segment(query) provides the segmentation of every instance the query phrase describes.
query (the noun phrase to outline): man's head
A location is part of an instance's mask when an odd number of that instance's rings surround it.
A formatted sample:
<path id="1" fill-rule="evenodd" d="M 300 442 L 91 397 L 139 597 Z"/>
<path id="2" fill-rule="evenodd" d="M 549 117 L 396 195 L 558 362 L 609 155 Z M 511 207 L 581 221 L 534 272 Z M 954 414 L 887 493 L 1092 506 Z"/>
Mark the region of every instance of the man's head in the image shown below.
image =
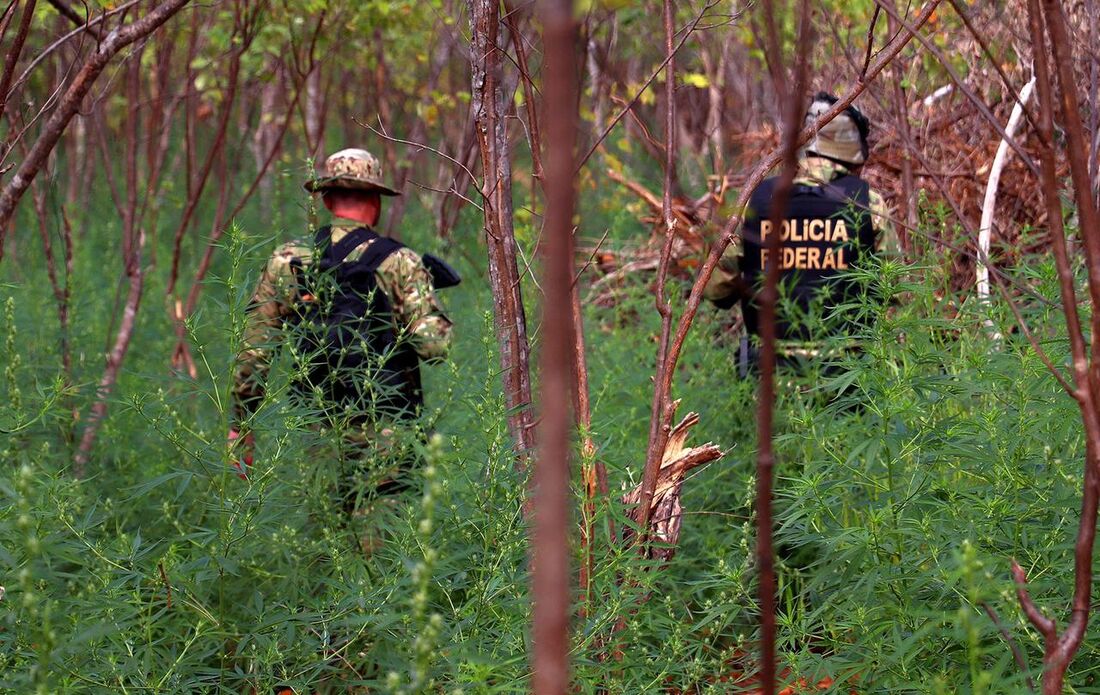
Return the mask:
<path id="1" fill-rule="evenodd" d="M 326 188 L 321 190 L 322 201 L 324 205 L 334 216 L 357 221 L 370 226 L 376 225 L 381 213 L 381 195 L 376 191 L 367 191 L 339 188 Z"/>
<path id="2" fill-rule="evenodd" d="M 802 152 L 802 156 L 820 156 L 853 168 L 858 167 L 866 162 L 868 154 L 868 139 L 870 124 L 867 118 L 854 106 L 849 106 L 834 119 L 817 131 L 814 138 L 807 143 Z M 835 96 L 822 92 L 815 96 L 805 116 L 804 127 L 812 127 L 820 116 L 830 110 L 838 100 Z"/>
<path id="3" fill-rule="evenodd" d="M 308 191 L 321 193 L 324 205 L 335 215 L 359 221 L 369 225 L 376 224 L 381 208 L 381 196 L 396 196 L 400 193 L 382 183 L 381 166 L 378 159 L 364 149 L 349 148 L 339 151 L 329 156 L 315 178 L 303 185 Z"/>

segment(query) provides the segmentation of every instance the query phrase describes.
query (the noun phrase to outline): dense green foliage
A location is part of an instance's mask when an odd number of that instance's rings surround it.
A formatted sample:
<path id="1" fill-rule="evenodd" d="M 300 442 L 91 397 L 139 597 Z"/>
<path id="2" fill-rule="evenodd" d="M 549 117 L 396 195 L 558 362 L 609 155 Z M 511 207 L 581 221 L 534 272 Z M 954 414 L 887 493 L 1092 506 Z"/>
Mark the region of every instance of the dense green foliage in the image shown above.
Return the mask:
<path id="1" fill-rule="evenodd" d="M 273 219 L 247 218 L 228 235 L 191 330 L 202 374 L 195 382 L 167 371 L 173 336 L 155 281 L 148 291 L 135 343 L 84 482 L 70 479 L 72 409 L 90 402 L 112 311 L 115 278 L 90 266 L 76 268 L 74 334 L 77 386 L 59 389 L 56 324 L 30 248 L 23 264 L 3 266 L 4 431 L 0 515 L 0 689 L 11 692 L 266 692 L 280 682 L 308 692 L 362 684 L 381 692 L 519 692 L 526 686 L 529 601 L 526 583 L 527 541 L 521 506 L 525 482 L 512 468 L 475 221 L 467 218 L 449 251 L 468 279 L 444 298 L 459 330 L 450 364 L 427 370 L 431 417 L 438 435 L 421 470 L 423 493 L 373 507 L 385 542 L 365 559 L 332 493 L 339 466 L 331 435 L 319 435 L 279 394 L 287 379 L 285 357 L 256 425 L 259 447 L 253 480 L 242 482 L 228 469 L 225 442 L 231 369 L 249 293 L 266 252 L 306 224 L 298 206 L 290 205 Z M 1007 567 L 1013 556 L 1028 568 L 1037 599 L 1055 612 L 1067 604 L 1083 445 L 1076 411 L 998 309 L 989 315 L 1005 336 L 994 341 L 982 326 L 987 312 L 968 303 L 949 321 L 933 290 L 936 258 L 909 268 L 892 261 L 867 273 L 868 284 L 896 301 L 847 308 L 877 313 L 863 356 L 849 360 L 841 373 L 784 387 L 779 403 L 778 478 L 782 659 L 808 681 L 834 678 L 833 692 L 1013 693 L 1025 687 L 989 607 L 1036 668 L 1041 647 L 1017 608 Z M 755 611 L 752 548 L 754 382 L 737 379 L 727 314 L 707 308 L 691 338 L 676 389 L 683 408 L 703 414 L 696 441 L 713 440 L 729 450 L 725 458 L 688 479 L 681 549 L 669 567 L 651 572 L 601 533 L 592 609 L 575 624 L 574 666 L 582 689 L 634 694 L 675 687 L 725 693 L 738 690 L 727 678 L 751 670 Z M 595 438 L 611 472 L 613 497 L 641 477 L 657 322 L 648 275 L 623 285 L 615 308 L 591 308 L 587 316 Z M 1055 308 L 1031 299 L 1028 316 L 1054 356 L 1065 354 Z M 116 222 L 92 223 L 78 243 L 99 252 L 78 254 L 83 264 L 115 254 Z M 1078 692 L 1100 692 L 1093 682 L 1100 655 L 1088 640 L 1069 678 Z M 404 226 L 412 246 L 439 252 L 424 211 L 417 209 Z M 1055 296 L 1052 267 L 1036 259 L 1023 278 L 1043 296 Z M 639 234 L 631 217 L 616 214 L 606 220 L 612 241 Z M 608 514 L 622 523 L 615 499 L 601 509 L 600 528 Z"/>

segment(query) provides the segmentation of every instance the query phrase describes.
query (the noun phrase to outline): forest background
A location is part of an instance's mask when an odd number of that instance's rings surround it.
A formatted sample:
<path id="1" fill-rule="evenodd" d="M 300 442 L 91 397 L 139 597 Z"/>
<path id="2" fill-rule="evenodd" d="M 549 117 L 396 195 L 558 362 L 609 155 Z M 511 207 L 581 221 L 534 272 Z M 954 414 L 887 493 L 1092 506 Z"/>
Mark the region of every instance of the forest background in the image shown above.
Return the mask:
<path id="1" fill-rule="evenodd" d="M 562 25 L 561 3 L 252 1 L 79 3 L 9 0 L 0 15 L 0 255 L 3 339 L 0 496 L 0 688 L 13 692 L 314 692 L 562 692 L 566 659 L 574 689 L 607 692 L 1100 692 L 1097 641 L 1087 639 L 1100 468 L 1093 306 L 1099 299 L 1100 3 L 891 3 L 583 2 Z M 381 226 L 415 248 L 448 257 L 467 279 L 443 296 L 457 333 L 449 364 L 428 370 L 429 419 L 439 436 L 426 453 L 422 496 L 396 508 L 386 544 L 365 558 L 346 537 L 330 493 L 335 475 L 307 413 L 284 400 L 286 363 L 254 423 L 258 459 L 248 482 L 234 476 L 227 441 L 232 370 L 248 300 L 265 258 L 277 243 L 306 235 L 317 214 L 301 186 L 325 154 L 348 145 L 375 150 L 400 197 L 387 204 Z M 736 376 L 739 316 L 700 304 L 699 292 L 721 246 L 735 239 L 742 201 L 764 174 L 789 170 L 806 99 L 821 89 L 855 102 L 874 122 L 868 177 L 890 202 L 905 254 L 863 271 L 868 297 L 846 310 L 872 315 L 863 355 L 846 360 L 844 373 L 800 390 Z"/>

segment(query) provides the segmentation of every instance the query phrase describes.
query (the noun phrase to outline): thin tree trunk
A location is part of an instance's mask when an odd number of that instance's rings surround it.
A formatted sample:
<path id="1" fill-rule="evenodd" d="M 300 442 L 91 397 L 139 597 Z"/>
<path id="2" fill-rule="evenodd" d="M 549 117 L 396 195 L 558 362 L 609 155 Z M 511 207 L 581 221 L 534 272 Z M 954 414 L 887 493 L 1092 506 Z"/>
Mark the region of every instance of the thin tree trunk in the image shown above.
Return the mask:
<path id="1" fill-rule="evenodd" d="M 533 629 L 532 692 L 536 695 L 563 695 L 569 688 L 569 620 L 571 609 L 569 532 L 570 524 L 569 504 L 571 428 L 570 395 L 576 386 L 573 376 L 574 344 L 570 308 L 573 277 L 574 152 L 578 117 L 574 57 L 576 34 L 571 0 L 542 0 L 542 12 L 546 66 L 544 86 L 548 120 L 547 137 L 546 218 L 543 325 L 557 327 L 547 332 L 541 352 L 539 455 L 534 472 L 535 489 L 532 590 L 534 601 Z"/>
<path id="2" fill-rule="evenodd" d="M 509 429 L 518 455 L 517 466 L 522 467 L 533 445 L 529 364 L 529 350 L 513 226 L 512 181 L 501 81 L 499 34 L 499 4 L 493 0 L 469 0 L 473 45 L 472 104 L 483 167 L 484 182 L 482 188 L 489 263 L 489 274 L 494 303 L 494 316 L 500 350 Z"/>
<path id="3" fill-rule="evenodd" d="M 129 289 L 121 320 L 112 349 L 108 355 L 105 370 L 96 390 L 96 400 L 91 409 L 74 461 L 73 474 L 78 478 L 84 477 L 97 434 L 107 411 L 108 400 L 116 382 L 120 368 L 124 361 L 131 342 L 144 288 L 144 275 L 141 263 L 146 237 L 144 230 L 140 229 L 137 234 L 137 240 L 131 257 L 127 262 L 126 273 L 129 285 Z"/>
<path id="4" fill-rule="evenodd" d="M 669 392 L 661 390 L 658 385 L 663 381 L 661 372 L 665 368 L 672 323 L 672 308 L 666 296 L 666 284 L 672 249 L 675 239 L 676 220 L 672 208 L 672 199 L 676 164 L 675 91 L 674 12 L 673 0 L 664 0 L 663 10 L 666 58 L 665 65 L 665 151 L 662 211 L 665 228 L 665 238 L 657 274 L 655 305 L 661 320 L 655 367 L 655 384 L 651 408 L 649 443 L 640 491 L 640 497 L 635 517 L 639 527 L 637 538 L 644 551 L 653 495 L 664 452 L 663 444 L 658 448 L 657 443 L 667 442 L 671 421 L 671 400 Z"/>
<path id="5" fill-rule="evenodd" d="M 1051 243 L 1055 257 L 1073 360 L 1074 384 L 1069 391 L 1079 405 L 1086 443 L 1081 510 L 1074 552 L 1074 587 L 1069 620 L 1060 634 L 1055 621 L 1042 613 L 1028 594 L 1026 573 L 1015 561 L 1012 566 L 1018 597 L 1025 615 L 1043 637 L 1044 648 L 1042 684 L 1043 695 L 1056 695 L 1064 691 L 1065 675 L 1084 638 L 1090 615 L 1094 549 L 1100 492 L 1100 403 L 1096 402 L 1100 387 L 1100 355 L 1097 350 L 1100 297 L 1100 218 L 1093 198 L 1087 156 L 1087 145 L 1077 101 L 1072 51 L 1061 5 L 1055 0 L 1029 1 L 1028 8 L 1036 82 L 1040 105 L 1039 137 L 1042 142 L 1041 169 L 1042 189 L 1048 213 Z M 1053 68 L 1061 93 L 1061 120 L 1067 143 L 1066 148 L 1080 223 L 1079 232 L 1083 242 L 1089 299 L 1091 305 L 1093 345 L 1088 351 L 1084 331 L 1077 307 L 1074 275 L 1061 221 L 1062 207 L 1055 170 L 1057 151 L 1053 133 L 1054 81 L 1047 51 L 1047 35 L 1053 52 Z"/>
<path id="6" fill-rule="evenodd" d="M 776 645 L 776 582 L 772 536 L 772 504 L 775 457 L 773 445 L 778 291 L 782 237 L 778 233 L 769 236 L 764 286 L 758 298 L 760 309 L 760 334 L 759 389 L 757 419 L 756 517 L 757 536 L 756 555 L 761 622 L 761 682 L 763 693 L 770 695 L 776 691 L 777 680 Z M 812 33 L 812 10 L 808 0 L 801 0 L 798 42 L 794 59 L 794 81 L 790 89 L 771 0 L 766 0 L 763 6 L 767 49 L 773 71 L 773 83 L 783 109 L 782 144 L 782 170 L 771 201 L 771 223 L 774 229 L 781 229 L 797 168 L 798 135 L 802 112 L 802 95 L 806 92 Z"/>
<path id="7" fill-rule="evenodd" d="M 153 32 L 180 10 L 190 0 L 166 0 L 143 17 L 111 33 L 85 61 L 45 123 L 40 134 L 10 180 L 0 192 L 0 261 L 3 257 L 3 243 L 16 205 L 57 143 L 91 87 L 114 55 L 133 42 Z"/>
<path id="8" fill-rule="evenodd" d="M 229 60 L 226 91 L 213 142 L 200 170 L 194 188 L 190 190 L 187 203 L 173 236 L 173 252 L 170 273 L 166 290 L 166 297 L 171 298 L 175 294 L 182 254 L 182 243 L 204 191 L 217 157 L 223 148 L 227 135 L 229 122 L 235 103 L 240 72 L 241 56 L 245 47 L 239 45 L 232 53 Z M 176 320 L 182 320 L 181 316 L 175 316 Z"/>
<path id="9" fill-rule="evenodd" d="M 15 37 L 5 57 L 3 70 L 0 74 L 0 115 L 4 115 L 9 100 L 13 77 L 28 34 L 33 18 L 36 0 L 27 0 L 23 7 L 20 23 Z M 12 123 L 11 118 L 8 123 Z"/>
<path id="10" fill-rule="evenodd" d="M 71 229 L 62 209 L 61 237 L 63 246 L 63 263 L 64 283 L 58 273 L 58 264 L 49 229 L 49 218 L 46 193 L 36 180 L 32 185 L 32 196 L 45 258 L 47 274 L 55 300 L 59 329 L 59 349 L 61 354 L 62 374 L 65 388 L 69 389 L 74 384 L 69 314 L 71 301 L 72 261 L 73 257 Z M 71 447 L 73 438 L 73 419 L 65 424 L 65 440 Z M 64 402 L 67 409 L 73 411 L 71 396 L 66 396 Z"/>

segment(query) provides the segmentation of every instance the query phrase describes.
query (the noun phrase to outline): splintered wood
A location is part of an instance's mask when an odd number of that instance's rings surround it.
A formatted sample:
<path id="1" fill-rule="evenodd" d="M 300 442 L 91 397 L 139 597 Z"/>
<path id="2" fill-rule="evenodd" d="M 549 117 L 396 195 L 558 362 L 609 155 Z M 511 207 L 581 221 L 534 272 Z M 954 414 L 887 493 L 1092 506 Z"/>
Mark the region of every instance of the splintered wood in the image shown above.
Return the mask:
<path id="1" fill-rule="evenodd" d="M 682 487 L 688 472 L 721 458 L 725 454 L 719 447 L 709 442 L 700 446 L 687 447 L 687 439 L 690 431 L 699 421 L 698 413 L 689 413 L 671 431 L 663 456 L 650 508 L 651 512 L 647 532 L 650 542 L 645 553 L 648 557 L 668 562 L 675 553 L 681 530 L 683 512 L 681 502 Z M 623 497 L 623 503 L 631 512 L 631 517 L 635 517 L 641 490 L 638 485 Z M 625 531 L 626 537 L 630 538 L 631 532 Z"/>

